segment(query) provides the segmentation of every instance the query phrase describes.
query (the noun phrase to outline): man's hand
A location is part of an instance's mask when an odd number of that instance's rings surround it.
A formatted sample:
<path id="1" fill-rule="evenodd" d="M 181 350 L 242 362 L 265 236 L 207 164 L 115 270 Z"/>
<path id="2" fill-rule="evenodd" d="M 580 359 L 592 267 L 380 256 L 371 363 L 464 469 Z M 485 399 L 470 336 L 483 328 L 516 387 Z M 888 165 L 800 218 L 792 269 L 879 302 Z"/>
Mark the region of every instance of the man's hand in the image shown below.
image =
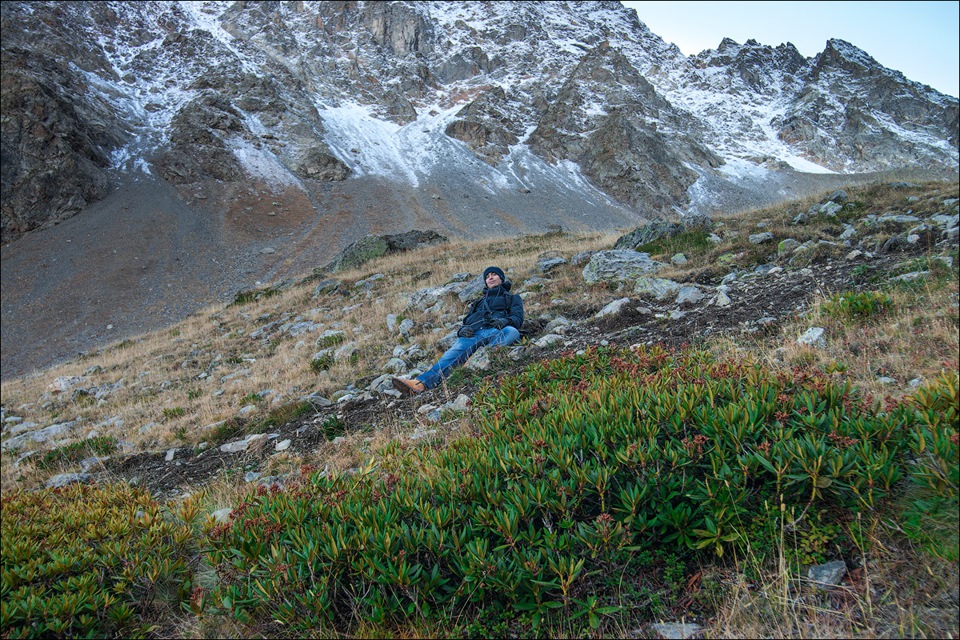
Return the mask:
<path id="1" fill-rule="evenodd" d="M 474 336 L 475 332 L 473 328 L 469 326 L 464 326 L 457 332 L 457 336 L 461 338 L 470 338 Z"/>
<path id="2" fill-rule="evenodd" d="M 491 321 L 492 327 L 501 330 L 509 325 L 509 320 L 501 318 L 496 318 Z"/>

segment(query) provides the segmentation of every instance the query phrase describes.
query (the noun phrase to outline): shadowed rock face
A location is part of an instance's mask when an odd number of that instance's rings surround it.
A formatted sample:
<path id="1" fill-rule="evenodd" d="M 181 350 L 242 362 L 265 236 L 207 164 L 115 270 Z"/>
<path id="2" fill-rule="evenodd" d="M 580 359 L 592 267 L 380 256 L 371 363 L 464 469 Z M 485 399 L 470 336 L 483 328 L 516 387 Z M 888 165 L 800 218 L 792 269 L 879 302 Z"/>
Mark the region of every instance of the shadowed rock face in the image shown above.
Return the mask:
<path id="1" fill-rule="evenodd" d="M 107 194 L 110 188 L 108 151 L 119 144 L 123 137 L 116 122 L 99 105 L 73 101 L 50 87 L 56 83 L 82 94 L 86 89 L 82 80 L 57 61 L 22 50 L 4 50 L 2 60 L 2 180 L 0 184 L 0 196 L 2 215 L 2 240 L 7 241 L 23 232 L 75 214 Z"/>

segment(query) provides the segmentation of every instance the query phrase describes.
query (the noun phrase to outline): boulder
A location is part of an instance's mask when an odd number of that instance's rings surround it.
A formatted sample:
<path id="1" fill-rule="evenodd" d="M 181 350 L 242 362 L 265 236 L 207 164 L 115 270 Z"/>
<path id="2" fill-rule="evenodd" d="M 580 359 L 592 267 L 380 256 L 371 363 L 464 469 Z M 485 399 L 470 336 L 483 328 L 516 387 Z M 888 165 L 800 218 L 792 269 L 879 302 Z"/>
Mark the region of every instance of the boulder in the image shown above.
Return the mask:
<path id="1" fill-rule="evenodd" d="M 634 281 L 648 274 L 653 273 L 663 268 L 665 264 L 651 259 L 649 254 L 628 250 L 618 250 L 597 251 L 583 270 L 584 280 L 589 284 L 595 284 L 601 282 Z"/>
<path id="2" fill-rule="evenodd" d="M 683 232 L 685 228 L 683 224 L 673 222 L 657 221 L 639 227 L 619 238 L 614 245 L 614 249 L 631 249 L 635 250 L 644 245 L 662 238 L 671 237 Z"/>
<path id="3" fill-rule="evenodd" d="M 356 241 L 347 247 L 330 263 L 324 268 L 329 271 L 341 271 L 355 268 L 371 260 L 387 255 L 417 249 L 428 246 L 447 242 L 447 238 L 433 231 L 422 231 L 415 230 L 401 234 L 383 235 L 369 235 Z"/>
<path id="4" fill-rule="evenodd" d="M 595 315 L 595 318 L 600 318 L 612 315 L 619 315 L 622 311 L 623 307 L 630 302 L 630 298 L 620 298 L 620 299 L 613 301 L 608 304 Z"/>
<path id="5" fill-rule="evenodd" d="M 635 281 L 634 291 L 639 294 L 652 296 L 658 300 L 664 300 L 681 289 L 681 285 L 669 279 L 659 278 L 640 277 Z"/>

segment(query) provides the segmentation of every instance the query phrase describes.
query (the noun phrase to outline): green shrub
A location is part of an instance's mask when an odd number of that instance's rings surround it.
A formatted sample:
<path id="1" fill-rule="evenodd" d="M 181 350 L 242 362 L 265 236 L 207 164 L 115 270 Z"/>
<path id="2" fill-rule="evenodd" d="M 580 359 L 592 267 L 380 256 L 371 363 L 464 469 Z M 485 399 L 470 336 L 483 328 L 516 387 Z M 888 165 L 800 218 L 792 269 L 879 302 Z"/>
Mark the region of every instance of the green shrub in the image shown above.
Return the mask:
<path id="1" fill-rule="evenodd" d="M 103 456 L 110 455 L 118 449 L 118 442 L 116 438 L 109 436 L 97 436 L 91 438 L 61 446 L 43 453 L 36 464 L 38 468 L 45 469 L 75 464 L 86 458 L 93 456 Z"/>
<path id="2" fill-rule="evenodd" d="M 250 290 L 243 290 L 236 293 L 233 301 L 230 306 L 238 306 L 261 300 L 265 300 L 280 294 L 282 292 L 279 288 L 273 287 L 265 287 L 265 288 Z"/>
<path id="3" fill-rule="evenodd" d="M 321 357 L 312 359 L 310 363 L 310 370 L 319 375 L 320 372 L 328 370 L 334 363 L 334 359 L 332 354 L 325 354 Z"/>
<path id="4" fill-rule="evenodd" d="M 713 249 L 713 245 L 708 239 L 709 233 L 702 229 L 685 231 L 673 236 L 661 238 L 652 242 L 637 247 L 637 251 L 648 253 L 654 256 L 666 255 L 671 256 L 682 252 L 689 258 L 705 254 Z"/>
<path id="5" fill-rule="evenodd" d="M 673 553 L 682 568 L 702 554 L 756 553 L 750 536 L 780 514 L 823 513 L 800 529 L 798 560 L 825 559 L 834 552 L 840 518 L 880 508 L 898 480 L 908 475 L 938 495 L 955 495 L 957 460 L 956 384 L 948 380 L 918 393 L 911 402 L 882 407 L 817 373 L 774 374 L 752 363 L 719 361 L 703 352 L 671 353 L 655 347 L 626 351 L 603 349 L 535 364 L 476 393 L 476 431 L 441 450 L 393 443 L 375 461 L 353 475 L 313 474 L 289 492 L 257 490 L 236 509 L 234 523 L 210 528 L 211 561 L 223 579 L 211 601 L 240 621 L 275 620 L 299 634 L 354 628 L 359 621 L 388 625 L 465 614 L 483 619 L 499 611 L 514 611 L 536 627 L 562 620 L 582 625 L 575 633 L 586 633 L 620 611 L 622 587 L 606 577 L 627 576 L 639 591 L 654 558 Z"/>
<path id="6" fill-rule="evenodd" d="M 258 405 L 264 402 L 264 397 L 257 393 L 253 392 L 248 394 L 240 399 L 240 405 L 246 406 L 250 404 L 256 404 Z"/>
<path id="7" fill-rule="evenodd" d="M 262 421 L 258 422 L 253 432 L 261 433 L 273 428 L 278 427 L 314 411 L 313 405 L 307 401 L 299 401 L 288 403 L 272 409 Z"/>
<path id="8" fill-rule="evenodd" d="M 822 304 L 823 311 L 828 315 L 840 320 L 865 319 L 881 315 L 892 306 L 892 300 L 889 295 L 875 291 L 868 291 L 864 292 L 850 292 L 842 294 L 835 294 Z"/>
<path id="9" fill-rule="evenodd" d="M 238 416 L 234 416 L 223 421 L 211 430 L 210 437 L 213 443 L 220 444 L 239 437 L 246 434 L 248 430 L 246 421 L 242 418 Z"/>
<path id="10" fill-rule="evenodd" d="M 190 592 L 192 578 L 189 564 L 191 529 L 164 522 L 159 505 L 145 492 L 122 485 L 95 486 L 75 485 L 64 488 L 27 493 L 5 490 L 2 500 L 2 617 L 0 632 L 5 637 L 142 637 L 153 633 L 152 622 L 178 608 Z"/>
<path id="11" fill-rule="evenodd" d="M 169 420 L 178 418 L 186 415 L 186 409 L 183 407 L 174 407 L 170 408 L 163 408 L 163 416 L 165 420 Z"/>
<path id="12" fill-rule="evenodd" d="M 317 339 L 316 346 L 321 349 L 332 347 L 343 343 L 345 339 L 343 332 L 334 332 Z"/>

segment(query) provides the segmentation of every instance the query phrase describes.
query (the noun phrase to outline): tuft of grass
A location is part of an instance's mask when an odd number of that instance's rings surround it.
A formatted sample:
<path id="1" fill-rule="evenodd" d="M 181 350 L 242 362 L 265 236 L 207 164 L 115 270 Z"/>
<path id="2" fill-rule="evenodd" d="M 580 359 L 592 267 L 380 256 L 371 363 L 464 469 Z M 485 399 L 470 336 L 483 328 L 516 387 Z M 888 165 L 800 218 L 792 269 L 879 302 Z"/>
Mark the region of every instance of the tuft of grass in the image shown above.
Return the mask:
<path id="1" fill-rule="evenodd" d="M 86 458 L 93 456 L 106 456 L 115 453 L 118 448 L 118 440 L 111 436 L 96 436 L 84 440 L 57 447 L 42 454 L 36 462 L 37 467 L 41 469 L 59 468 L 75 464 Z"/>
<path id="2" fill-rule="evenodd" d="M 878 317 L 888 310 L 892 305 L 892 298 L 887 294 L 875 291 L 866 291 L 857 293 L 851 292 L 843 294 L 835 294 L 822 304 L 823 311 L 829 316 L 842 320 L 864 320 Z"/>

